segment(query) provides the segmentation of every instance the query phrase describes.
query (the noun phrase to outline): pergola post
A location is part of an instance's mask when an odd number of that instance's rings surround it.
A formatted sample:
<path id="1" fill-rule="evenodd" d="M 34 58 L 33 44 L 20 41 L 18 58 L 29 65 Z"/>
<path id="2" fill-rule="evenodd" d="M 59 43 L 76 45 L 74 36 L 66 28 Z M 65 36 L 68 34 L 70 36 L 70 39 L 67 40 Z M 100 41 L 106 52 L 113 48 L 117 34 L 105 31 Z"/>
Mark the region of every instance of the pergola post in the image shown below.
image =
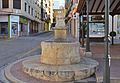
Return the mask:
<path id="1" fill-rule="evenodd" d="M 86 44 L 86 52 L 90 52 L 90 47 L 89 34 L 89 0 L 86 0 L 87 12 L 87 31 L 86 35 L 87 33 Z"/>
<path id="2" fill-rule="evenodd" d="M 114 30 L 114 16 L 112 14 L 112 33 Z M 112 35 L 112 46 L 114 43 L 114 37 Z"/>
<path id="3" fill-rule="evenodd" d="M 109 26 L 109 0 L 105 0 L 105 49 L 104 62 L 104 66 L 103 79 L 103 83 L 110 83 L 110 61 L 109 57 L 110 58 L 109 52 L 108 48 L 109 50 L 109 46 L 108 42 L 109 44 L 108 40 L 109 42 L 108 38 Z"/>
<path id="4" fill-rule="evenodd" d="M 81 17 L 82 23 L 82 29 L 81 27 L 82 33 L 82 47 L 84 47 L 84 33 L 83 22 L 84 24 L 83 17 L 83 10 L 82 12 L 82 19 Z"/>
<path id="5" fill-rule="evenodd" d="M 81 27 L 81 20 L 82 16 L 79 16 L 79 26 L 80 24 L 79 29 L 79 44 L 81 41 L 81 31 L 80 33 Z"/>

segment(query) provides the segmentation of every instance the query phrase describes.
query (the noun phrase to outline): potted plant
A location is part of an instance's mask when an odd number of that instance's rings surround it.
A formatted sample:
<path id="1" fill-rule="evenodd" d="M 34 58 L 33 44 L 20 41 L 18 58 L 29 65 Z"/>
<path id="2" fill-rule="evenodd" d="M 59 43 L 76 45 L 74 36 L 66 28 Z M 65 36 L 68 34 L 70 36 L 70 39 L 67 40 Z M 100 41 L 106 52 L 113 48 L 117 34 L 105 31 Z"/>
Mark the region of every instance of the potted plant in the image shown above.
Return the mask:
<path id="1" fill-rule="evenodd" d="M 114 37 L 116 36 L 116 32 L 115 31 L 111 31 L 110 34 L 110 35 L 112 38 L 112 46 L 114 43 Z"/>
<path id="2" fill-rule="evenodd" d="M 85 22 L 83 22 L 81 23 L 80 36 L 82 39 L 81 38 L 82 47 L 84 47 L 85 39 L 84 40 L 86 33 L 87 29 L 86 31 L 86 26 L 87 26 Z"/>
<path id="3" fill-rule="evenodd" d="M 116 36 L 116 32 L 115 31 L 111 31 L 110 34 L 111 37 L 114 36 L 112 37 Z"/>

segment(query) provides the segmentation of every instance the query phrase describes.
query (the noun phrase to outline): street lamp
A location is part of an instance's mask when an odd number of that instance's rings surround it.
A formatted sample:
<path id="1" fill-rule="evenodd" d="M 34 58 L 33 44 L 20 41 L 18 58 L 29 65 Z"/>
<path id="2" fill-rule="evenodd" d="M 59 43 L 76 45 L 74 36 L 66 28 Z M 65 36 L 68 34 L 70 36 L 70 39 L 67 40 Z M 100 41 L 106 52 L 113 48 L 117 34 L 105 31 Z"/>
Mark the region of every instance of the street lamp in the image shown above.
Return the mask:
<path id="1" fill-rule="evenodd" d="M 86 43 L 86 52 L 90 52 L 90 47 L 89 34 L 89 0 L 86 0 L 87 12 L 87 31 L 86 36 L 87 34 Z"/>
<path id="2" fill-rule="evenodd" d="M 103 83 L 110 83 L 110 60 L 109 49 L 108 51 L 109 47 L 109 42 L 108 38 L 109 26 L 109 3 L 108 5 L 109 1 L 110 0 L 105 0 L 105 49 L 104 62 L 104 70 L 103 75 L 104 73 L 103 78 Z"/>

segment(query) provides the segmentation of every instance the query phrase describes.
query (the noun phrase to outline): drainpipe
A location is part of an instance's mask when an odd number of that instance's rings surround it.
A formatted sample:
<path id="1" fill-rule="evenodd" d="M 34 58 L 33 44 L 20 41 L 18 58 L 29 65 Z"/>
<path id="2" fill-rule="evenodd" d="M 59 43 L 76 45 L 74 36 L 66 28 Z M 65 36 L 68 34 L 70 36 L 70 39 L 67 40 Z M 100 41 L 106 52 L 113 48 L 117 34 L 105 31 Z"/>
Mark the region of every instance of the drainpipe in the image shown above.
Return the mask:
<path id="1" fill-rule="evenodd" d="M 112 32 L 115 30 L 113 29 L 114 27 L 114 15 L 112 15 Z M 112 46 L 114 43 L 114 37 L 112 35 Z"/>

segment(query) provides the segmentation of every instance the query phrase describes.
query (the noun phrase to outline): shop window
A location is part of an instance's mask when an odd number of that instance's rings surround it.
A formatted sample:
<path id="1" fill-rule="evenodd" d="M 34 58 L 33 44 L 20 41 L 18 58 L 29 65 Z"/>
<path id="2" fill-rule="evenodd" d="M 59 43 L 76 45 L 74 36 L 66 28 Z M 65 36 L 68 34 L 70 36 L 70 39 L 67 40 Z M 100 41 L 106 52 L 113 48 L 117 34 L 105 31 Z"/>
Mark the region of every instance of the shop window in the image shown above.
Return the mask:
<path id="1" fill-rule="evenodd" d="M 33 17 L 33 7 L 31 10 L 31 14 Z"/>
<path id="2" fill-rule="evenodd" d="M 14 22 L 10 23 L 12 24 L 12 26 L 11 30 L 12 28 L 11 32 L 12 36 L 14 36 L 18 34 L 18 23 Z"/>
<path id="3" fill-rule="evenodd" d="M 120 15 L 118 15 L 117 18 L 117 34 L 120 34 Z"/>
<path id="4" fill-rule="evenodd" d="M 0 23 L 1 25 L 0 30 L 0 34 L 8 34 L 8 24 L 6 23 Z"/>
<path id="5" fill-rule="evenodd" d="M 2 8 L 9 8 L 9 0 L 2 0 Z"/>
<path id="6" fill-rule="evenodd" d="M 17 9 L 21 9 L 21 0 L 13 0 L 13 8 Z"/>

